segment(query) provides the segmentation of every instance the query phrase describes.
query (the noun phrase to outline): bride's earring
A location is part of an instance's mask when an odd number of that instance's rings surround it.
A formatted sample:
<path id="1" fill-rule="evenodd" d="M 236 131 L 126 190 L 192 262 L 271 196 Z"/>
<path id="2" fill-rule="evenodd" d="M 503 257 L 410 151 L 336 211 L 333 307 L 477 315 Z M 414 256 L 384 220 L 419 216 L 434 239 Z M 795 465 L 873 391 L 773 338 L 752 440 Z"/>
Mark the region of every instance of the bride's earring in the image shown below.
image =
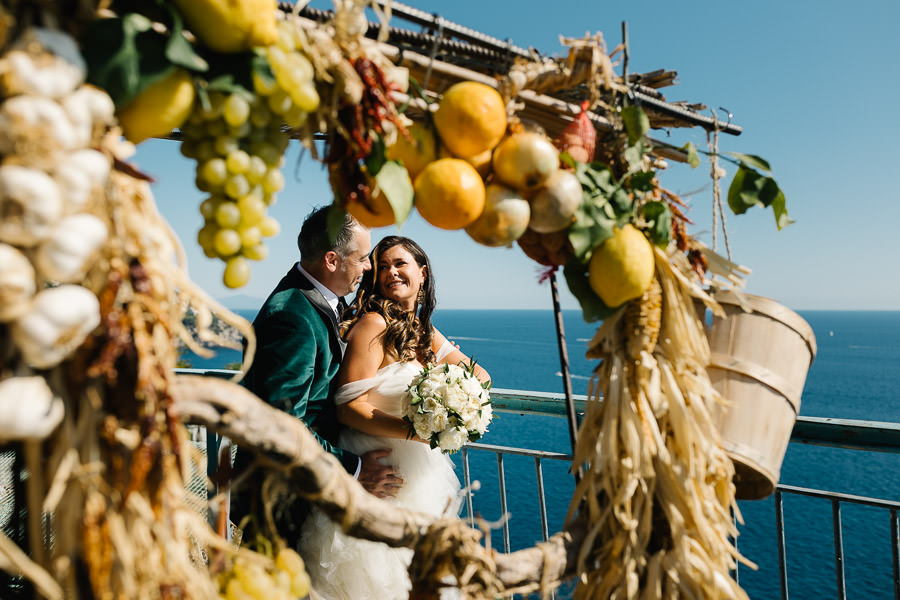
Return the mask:
<path id="1" fill-rule="evenodd" d="M 424 290 L 421 286 L 418 292 L 416 300 L 418 304 L 422 304 L 424 303 L 425 295 Z"/>

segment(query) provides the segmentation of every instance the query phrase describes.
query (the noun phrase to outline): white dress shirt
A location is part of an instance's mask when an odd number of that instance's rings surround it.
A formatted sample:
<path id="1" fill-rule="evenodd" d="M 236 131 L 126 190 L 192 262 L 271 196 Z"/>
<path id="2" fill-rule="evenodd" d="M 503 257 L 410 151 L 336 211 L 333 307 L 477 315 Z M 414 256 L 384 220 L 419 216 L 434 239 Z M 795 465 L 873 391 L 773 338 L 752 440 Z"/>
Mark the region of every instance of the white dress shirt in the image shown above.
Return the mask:
<path id="1" fill-rule="evenodd" d="M 333 311 L 337 320 L 340 321 L 340 317 L 338 313 L 338 306 L 339 298 L 335 293 L 325 286 L 301 266 L 299 261 L 296 266 L 300 273 L 305 276 L 322 295 Z M 361 468 L 361 457 L 358 461 L 356 470 L 353 477 L 358 479 Z"/>

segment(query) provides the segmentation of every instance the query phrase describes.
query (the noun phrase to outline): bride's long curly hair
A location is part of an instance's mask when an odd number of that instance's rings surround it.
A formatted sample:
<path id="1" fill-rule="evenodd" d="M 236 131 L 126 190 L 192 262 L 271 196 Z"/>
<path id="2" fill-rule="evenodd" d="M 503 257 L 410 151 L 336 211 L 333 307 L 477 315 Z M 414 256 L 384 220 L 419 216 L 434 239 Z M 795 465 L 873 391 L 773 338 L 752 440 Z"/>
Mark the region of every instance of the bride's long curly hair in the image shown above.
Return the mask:
<path id="1" fill-rule="evenodd" d="M 382 336 L 382 344 L 385 352 L 401 361 L 407 361 L 414 357 L 424 364 L 434 361 L 434 354 L 432 350 L 433 330 L 431 319 L 436 303 L 434 278 L 429 259 L 422 248 L 411 239 L 401 236 L 387 236 L 377 243 L 370 255 L 372 268 L 364 273 L 355 298 L 342 315 L 341 332 L 343 337 L 364 314 L 371 312 L 380 314 L 388 325 Z M 378 288 L 379 258 L 384 252 L 399 245 L 408 251 L 420 267 L 425 267 L 425 278 L 420 289 L 415 310 L 407 311 L 396 302 L 384 297 Z"/>

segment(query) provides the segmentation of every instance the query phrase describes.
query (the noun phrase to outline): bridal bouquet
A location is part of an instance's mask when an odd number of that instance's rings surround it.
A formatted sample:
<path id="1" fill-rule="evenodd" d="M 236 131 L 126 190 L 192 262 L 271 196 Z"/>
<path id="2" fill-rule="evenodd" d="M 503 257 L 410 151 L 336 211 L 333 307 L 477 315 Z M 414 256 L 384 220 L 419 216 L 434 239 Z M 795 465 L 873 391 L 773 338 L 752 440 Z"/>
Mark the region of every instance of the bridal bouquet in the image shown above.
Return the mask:
<path id="1" fill-rule="evenodd" d="M 485 432 L 492 418 L 492 409 L 488 390 L 490 383 L 482 384 L 474 375 L 474 364 L 468 369 L 462 366 L 442 364 L 437 366 L 428 365 L 411 382 L 403 399 L 403 418 L 418 436 L 429 441 L 432 448 L 439 447 L 445 454 L 457 451 L 468 441 L 476 441 Z"/>

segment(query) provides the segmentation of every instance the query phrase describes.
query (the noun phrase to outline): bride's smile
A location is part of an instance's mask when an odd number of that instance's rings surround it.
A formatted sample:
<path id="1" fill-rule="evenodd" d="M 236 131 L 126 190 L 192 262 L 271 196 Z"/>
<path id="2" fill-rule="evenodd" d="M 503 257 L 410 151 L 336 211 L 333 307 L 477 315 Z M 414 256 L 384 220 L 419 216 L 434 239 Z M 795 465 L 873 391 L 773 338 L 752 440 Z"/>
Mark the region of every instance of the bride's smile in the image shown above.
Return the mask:
<path id="1" fill-rule="evenodd" d="M 396 302 L 411 310 L 415 307 L 416 298 L 426 276 L 425 267 L 418 265 L 412 254 L 401 245 L 396 245 L 383 252 L 377 262 L 379 291 L 383 296 Z"/>

